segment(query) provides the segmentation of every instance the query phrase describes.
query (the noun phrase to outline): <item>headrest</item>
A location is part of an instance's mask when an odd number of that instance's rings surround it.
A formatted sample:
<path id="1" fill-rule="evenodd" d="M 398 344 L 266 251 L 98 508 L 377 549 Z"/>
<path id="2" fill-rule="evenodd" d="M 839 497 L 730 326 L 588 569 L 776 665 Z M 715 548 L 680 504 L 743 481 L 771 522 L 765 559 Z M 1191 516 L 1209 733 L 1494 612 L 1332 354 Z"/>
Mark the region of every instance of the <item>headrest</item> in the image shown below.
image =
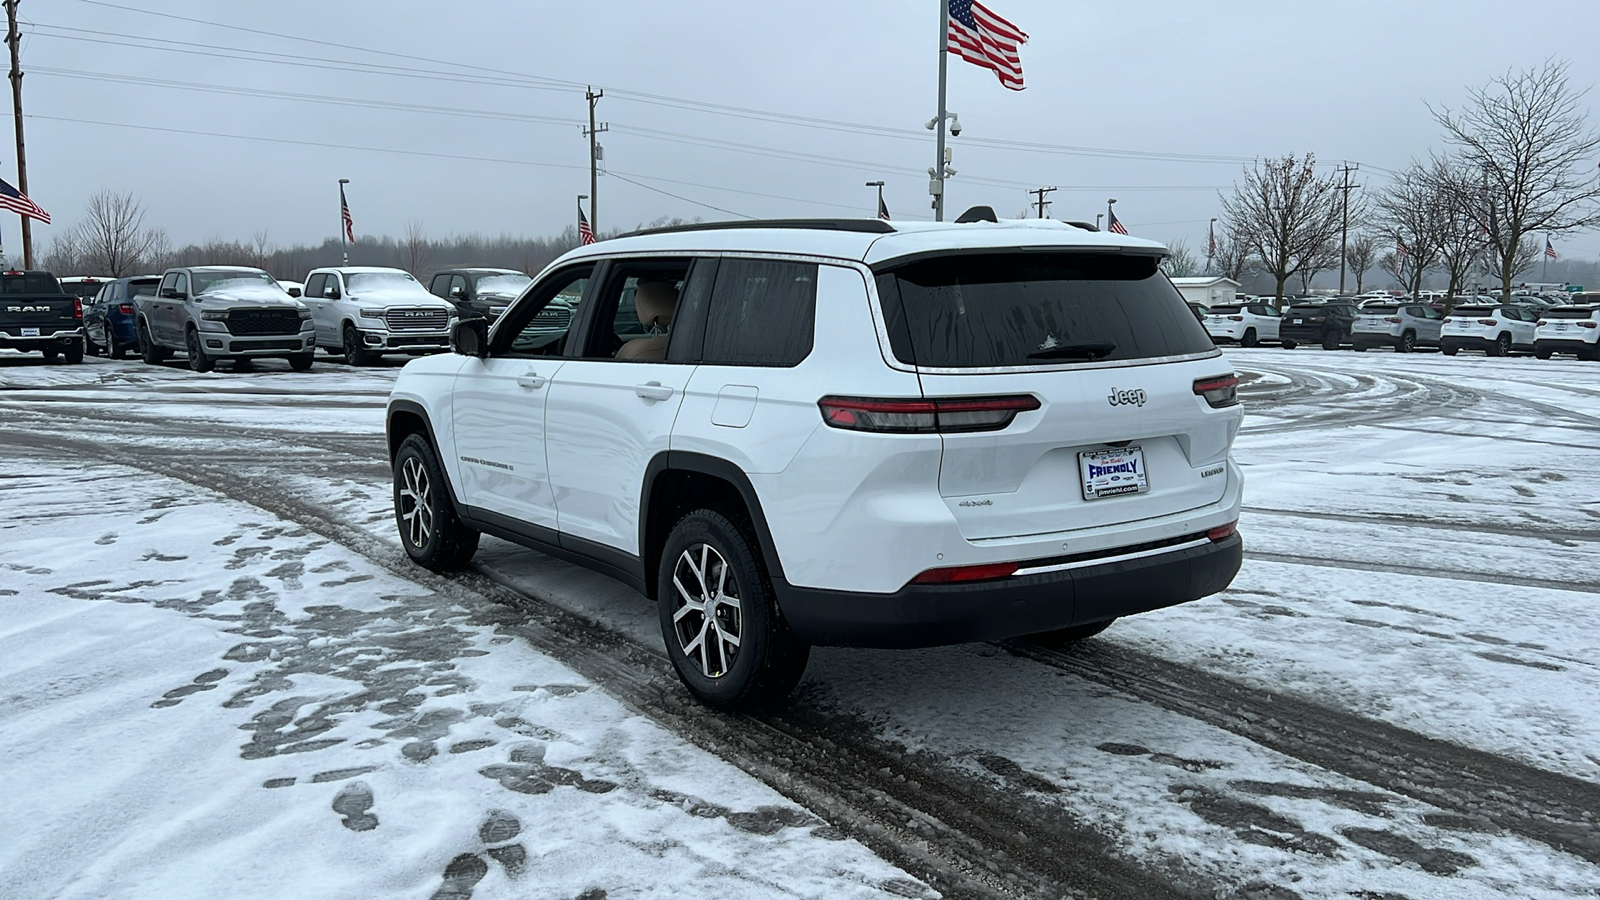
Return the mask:
<path id="1" fill-rule="evenodd" d="M 642 279 L 635 284 L 634 301 L 637 315 L 642 325 L 649 326 L 653 324 L 663 327 L 670 327 L 678 298 L 678 291 L 672 282 L 661 280 L 646 280 Z"/>

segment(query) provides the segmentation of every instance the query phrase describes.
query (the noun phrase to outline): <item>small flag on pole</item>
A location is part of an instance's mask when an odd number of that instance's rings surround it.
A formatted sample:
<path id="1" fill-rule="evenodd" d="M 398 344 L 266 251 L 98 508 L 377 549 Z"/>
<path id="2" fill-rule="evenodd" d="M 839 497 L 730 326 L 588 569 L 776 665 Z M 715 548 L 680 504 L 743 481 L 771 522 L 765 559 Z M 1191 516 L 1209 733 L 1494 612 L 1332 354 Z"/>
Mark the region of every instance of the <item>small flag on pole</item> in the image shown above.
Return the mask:
<path id="1" fill-rule="evenodd" d="M 356 243 L 353 232 L 353 220 L 345 195 L 343 184 L 340 184 L 341 206 L 341 216 L 346 238 L 350 244 Z"/>
<path id="2" fill-rule="evenodd" d="M 587 245 L 595 243 L 595 237 L 589 222 L 585 216 L 580 202 L 578 208 L 578 216 L 579 222 L 578 227 L 581 245 Z"/>
<path id="3" fill-rule="evenodd" d="M 1107 230 L 1112 233 L 1124 235 L 1130 234 L 1125 227 L 1113 213 L 1108 211 L 1109 215 L 1108 226 Z"/>
<path id="4" fill-rule="evenodd" d="M 1548 259 L 1558 259 L 1557 253 L 1554 249 L 1550 240 L 1547 235 L 1545 255 Z"/>
<path id="5" fill-rule="evenodd" d="M 1409 250 L 1403 239 L 1397 239 L 1397 258 L 1403 263 L 1409 256 Z"/>
<path id="6" fill-rule="evenodd" d="M 1208 256 L 1215 256 L 1216 250 L 1216 241 L 1214 231 L 1214 222 L 1208 224 Z"/>
<path id="7" fill-rule="evenodd" d="M 879 199 L 878 218 L 887 221 L 891 219 L 890 215 L 885 202 L 880 195 Z"/>
<path id="8" fill-rule="evenodd" d="M 50 224 L 51 220 L 50 215 L 25 195 L 4 180 L 0 178 L 0 208 L 11 210 L 25 217 L 36 219 L 46 224 Z"/>
<path id="9" fill-rule="evenodd" d="M 975 65 L 994 71 L 1004 87 L 1021 91 L 1024 87 L 1018 46 L 1027 41 L 1027 35 L 1011 23 L 989 11 L 986 7 L 974 0 L 948 0 L 949 21 L 947 33 L 948 51 Z"/>

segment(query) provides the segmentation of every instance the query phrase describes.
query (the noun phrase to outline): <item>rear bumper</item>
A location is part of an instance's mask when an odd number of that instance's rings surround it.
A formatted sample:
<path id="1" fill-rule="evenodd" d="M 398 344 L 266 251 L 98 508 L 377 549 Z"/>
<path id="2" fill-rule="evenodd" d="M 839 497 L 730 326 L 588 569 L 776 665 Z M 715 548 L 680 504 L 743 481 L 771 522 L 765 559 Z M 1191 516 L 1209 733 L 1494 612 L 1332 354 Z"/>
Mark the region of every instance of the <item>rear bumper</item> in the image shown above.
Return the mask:
<path id="1" fill-rule="evenodd" d="M 1335 328 L 1325 328 L 1321 325 L 1315 326 L 1301 326 L 1293 327 L 1285 325 L 1280 327 L 1280 339 L 1303 343 L 1318 343 L 1322 341 L 1325 333 L 1339 333 L 1341 341 L 1347 343 L 1351 340 L 1350 336 Z"/>
<path id="2" fill-rule="evenodd" d="M 46 330 L 49 326 L 40 327 L 40 335 L 24 337 L 10 333 L 6 330 L 0 330 L 0 348 L 30 351 L 65 347 L 83 339 L 83 332 L 81 328 Z"/>
<path id="3" fill-rule="evenodd" d="M 1367 332 L 1355 331 L 1350 337 L 1351 343 L 1369 346 L 1375 346 L 1398 347 L 1401 341 L 1401 336 L 1384 332 Z"/>
<path id="4" fill-rule="evenodd" d="M 965 585 L 910 585 L 893 594 L 847 592 L 774 584 L 783 614 L 798 638 L 815 645 L 890 648 L 926 647 L 1014 637 L 1110 619 L 1188 602 L 1221 591 L 1229 585 L 1242 564 L 1242 539 L 1237 533 L 1221 541 L 1102 563 L 1089 562 L 1076 568 Z"/>
<path id="5" fill-rule="evenodd" d="M 1535 350 L 1539 352 L 1561 353 L 1581 355 L 1591 355 L 1600 349 L 1600 341 L 1587 341 L 1575 339 L 1560 339 L 1542 338 L 1535 341 Z"/>
<path id="6" fill-rule="evenodd" d="M 1490 352 L 1496 345 L 1496 339 L 1478 336 L 1447 335 L 1440 338 L 1440 345 L 1442 349 Z M 1514 345 L 1520 349 L 1523 345 Z"/>

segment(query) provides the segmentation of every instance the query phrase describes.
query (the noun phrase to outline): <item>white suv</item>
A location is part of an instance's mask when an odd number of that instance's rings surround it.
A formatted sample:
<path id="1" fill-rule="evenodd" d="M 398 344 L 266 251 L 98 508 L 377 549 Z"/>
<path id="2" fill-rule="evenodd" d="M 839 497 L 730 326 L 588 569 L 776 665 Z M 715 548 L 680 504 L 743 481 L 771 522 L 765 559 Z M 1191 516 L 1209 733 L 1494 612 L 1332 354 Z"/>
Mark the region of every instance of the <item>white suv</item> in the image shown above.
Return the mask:
<path id="1" fill-rule="evenodd" d="M 668 653 L 689 691 L 712 706 L 737 707 L 782 698 L 799 679 L 812 645 L 915 647 L 1028 635 L 1059 644 L 1096 634 L 1117 617 L 1201 598 L 1225 588 L 1239 569 L 1241 474 L 1230 453 L 1242 416 L 1230 367 L 1157 265 L 1166 249 L 1155 242 L 1040 220 L 965 224 L 801 220 L 699 225 L 649 231 L 576 249 L 551 264 L 494 324 L 464 318 L 453 329 L 456 353 L 410 362 L 396 381 L 386 413 L 397 525 L 407 554 L 428 568 L 466 565 L 482 531 L 593 567 L 633 585 L 656 601 Z M 538 314 L 551 303 L 574 303 L 570 324 L 554 330 Z"/>
<path id="2" fill-rule="evenodd" d="M 1445 319 L 1440 344 L 1443 354 L 1454 356 L 1462 350 L 1483 350 L 1487 356 L 1505 357 L 1514 351 L 1530 351 L 1534 349 L 1535 334 L 1539 314 L 1532 308 L 1518 305 L 1485 304 L 1456 306 Z"/>
<path id="3" fill-rule="evenodd" d="M 1249 302 L 1245 303 L 1214 306 L 1207 311 L 1204 323 L 1207 331 L 1215 342 L 1233 341 L 1246 348 L 1258 346 L 1262 341 L 1278 342 L 1282 313 L 1266 302 Z M 1284 341 L 1284 349 L 1294 349 L 1296 345 L 1294 341 Z"/>
<path id="4" fill-rule="evenodd" d="M 358 366 L 370 364 L 386 353 L 418 354 L 441 351 L 449 347 L 449 327 L 456 314 L 454 305 L 431 295 L 413 276 L 401 269 L 374 267 L 343 267 L 311 270 L 304 284 L 302 299 L 311 309 L 318 346 L 343 355 L 347 364 Z"/>
<path id="5" fill-rule="evenodd" d="M 1371 305 L 1360 308 L 1352 326 L 1352 343 L 1356 352 L 1363 352 L 1375 346 L 1390 346 L 1397 352 L 1411 352 L 1421 347 L 1437 347 L 1441 337 L 1444 319 L 1443 313 L 1429 305 L 1418 303 L 1394 305 Z"/>
<path id="6" fill-rule="evenodd" d="M 1600 306 L 1571 306 L 1551 308 L 1540 313 L 1535 336 L 1535 356 L 1546 360 L 1556 353 L 1569 353 L 1586 360 L 1600 360 Z"/>

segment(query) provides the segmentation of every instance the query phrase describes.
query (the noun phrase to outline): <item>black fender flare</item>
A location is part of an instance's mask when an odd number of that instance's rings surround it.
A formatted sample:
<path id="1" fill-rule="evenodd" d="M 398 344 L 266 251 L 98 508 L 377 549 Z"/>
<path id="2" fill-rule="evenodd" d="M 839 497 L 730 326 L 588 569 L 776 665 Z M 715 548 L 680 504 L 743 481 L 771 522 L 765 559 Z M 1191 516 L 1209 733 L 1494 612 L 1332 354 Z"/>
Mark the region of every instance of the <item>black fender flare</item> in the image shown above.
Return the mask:
<path id="1" fill-rule="evenodd" d="M 646 467 L 642 485 L 638 524 L 641 559 L 648 557 L 647 535 L 650 518 L 650 506 L 655 485 L 660 476 L 670 471 L 688 471 L 715 477 L 731 484 L 743 500 L 768 570 L 768 574 L 780 591 L 787 585 L 779 555 L 758 496 L 747 474 L 732 462 L 715 456 L 688 451 L 660 451 Z"/>
<path id="2" fill-rule="evenodd" d="M 428 442 L 437 454 L 441 452 L 430 414 L 421 404 L 411 400 L 401 399 L 392 399 L 387 406 L 385 416 L 385 434 L 389 460 L 392 468 L 399 443 L 393 440 L 390 422 L 396 412 L 403 412 L 417 416 L 422 422 Z M 448 468 L 441 457 L 440 462 L 450 499 L 458 514 L 466 510 L 454 488 Z"/>

